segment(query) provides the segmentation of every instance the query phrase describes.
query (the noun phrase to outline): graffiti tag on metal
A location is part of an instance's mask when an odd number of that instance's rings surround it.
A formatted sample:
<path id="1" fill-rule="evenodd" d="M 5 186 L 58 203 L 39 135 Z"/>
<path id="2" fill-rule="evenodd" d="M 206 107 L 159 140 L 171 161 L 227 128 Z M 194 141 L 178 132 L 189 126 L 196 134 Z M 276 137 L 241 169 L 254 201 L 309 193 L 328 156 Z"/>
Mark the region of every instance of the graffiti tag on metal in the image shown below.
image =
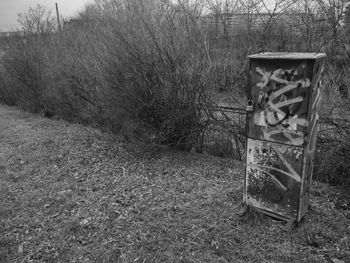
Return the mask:
<path id="1" fill-rule="evenodd" d="M 247 146 L 246 192 L 247 202 L 253 206 L 290 217 L 296 217 L 298 208 L 299 191 L 302 178 L 302 164 L 303 152 L 302 148 L 298 147 L 252 139 L 248 139 Z"/>
<path id="2" fill-rule="evenodd" d="M 256 103 L 253 113 L 249 115 L 248 122 L 249 126 L 248 137 L 298 146 L 302 146 L 305 143 L 306 129 L 308 125 L 307 115 L 312 73 L 312 65 L 306 61 L 293 61 L 294 63 L 289 62 L 286 66 L 284 61 L 280 61 L 272 63 L 257 60 L 253 61 L 250 72 L 250 76 L 252 80 L 251 91 L 252 98 Z"/>

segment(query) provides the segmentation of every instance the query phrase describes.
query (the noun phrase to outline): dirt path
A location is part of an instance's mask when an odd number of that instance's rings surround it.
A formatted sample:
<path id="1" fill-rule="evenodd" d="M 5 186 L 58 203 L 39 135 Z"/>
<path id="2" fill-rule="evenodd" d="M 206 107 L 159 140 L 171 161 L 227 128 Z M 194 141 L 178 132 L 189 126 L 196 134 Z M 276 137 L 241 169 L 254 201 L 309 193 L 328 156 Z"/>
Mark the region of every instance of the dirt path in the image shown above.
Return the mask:
<path id="1" fill-rule="evenodd" d="M 280 224 L 267 217 L 252 212 L 242 217 L 237 214 L 241 199 L 241 188 L 242 164 L 230 160 L 127 143 L 117 136 L 104 133 L 94 129 L 62 121 L 46 119 L 0 104 L 0 262 L 297 262 L 349 262 L 350 230 L 348 226 L 350 211 L 337 209 L 333 206 L 339 197 L 325 185 L 316 184 L 313 193 L 313 204 L 303 224 L 291 234 L 280 230 Z"/>

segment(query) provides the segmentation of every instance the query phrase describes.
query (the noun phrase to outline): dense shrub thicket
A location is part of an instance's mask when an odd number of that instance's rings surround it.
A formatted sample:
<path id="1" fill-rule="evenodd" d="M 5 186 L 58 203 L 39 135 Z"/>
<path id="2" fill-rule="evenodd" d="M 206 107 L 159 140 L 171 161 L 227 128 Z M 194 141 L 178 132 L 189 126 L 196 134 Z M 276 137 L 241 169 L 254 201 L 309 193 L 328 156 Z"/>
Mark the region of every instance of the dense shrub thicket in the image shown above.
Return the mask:
<path id="1" fill-rule="evenodd" d="M 318 180 L 337 185 L 350 185 L 350 124 L 350 100 L 348 92 L 350 84 L 349 71 L 349 60 L 336 62 L 329 60 L 325 67 L 323 82 L 324 89 L 323 96 L 323 101 L 320 113 L 321 120 L 320 127 L 315 164 L 315 173 L 314 177 Z"/>
<path id="2" fill-rule="evenodd" d="M 121 130 L 133 133 L 136 129 L 144 127 L 155 132 L 159 141 L 172 146 L 176 145 L 188 150 L 195 143 L 203 127 L 201 112 L 202 106 L 210 104 L 212 79 L 208 65 L 207 50 L 204 43 L 202 33 L 197 23 L 197 12 L 183 6 L 187 11 L 175 9 L 168 3 L 145 4 L 141 1 L 104 1 L 87 7 L 75 24 L 67 24 L 60 33 L 33 28 L 23 37 L 12 39 L 5 60 L 6 73 L 2 78 L 5 86 L 14 87 L 10 90 L 3 90 L 2 98 L 5 102 L 18 104 L 29 110 L 46 114 L 81 119 L 90 122 L 96 122 L 115 131 Z M 45 23 L 50 23 L 50 14 L 46 12 L 41 19 Z M 36 14 L 32 8 L 28 15 L 34 18 Z"/>
<path id="3" fill-rule="evenodd" d="M 0 76 L 0 99 L 6 103 L 20 106 L 27 110 L 49 116 L 56 116 L 102 126 L 114 132 L 121 132 L 127 137 L 140 136 L 171 146 L 176 146 L 184 150 L 204 151 L 203 143 L 209 139 L 208 145 L 214 145 L 217 150 L 208 148 L 207 152 L 224 156 L 228 155 L 242 158 L 244 129 L 239 117 L 231 117 L 228 126 L 223 115 L 211 110 L 215 104 L 223 98 L 229 98 L 231 104 L 243 107 L 247 67 L 247 54 L 260 51 L 326 51 L 329 58 L 325 73 L 325 95 L 322 117 L 326 121 L 321 130 L 316 176 L 326 181 L 348 185 L 349 163 L 349 123 L 333 121 L 335 117 L 346 116 L 350 112 L 348 101 L 348 71 L 347 38 L 334 23 L 339 17 L 328 15 L 328 20 L 320 22 L 319 18 L 333 13 L 321 8 L 312 13 L 303 14 L 290 8 L 291 13 L 300 15 L 298 27 L 285 26 L 277 20 L 269 19 L 253 30 L 249 25 L 231 32 L 227 26 L 230 22 L 225 19 L 226 9 L 216 5 L 207 6 L 201 1 L 179 1 L 176 5 L 164 0 L 142 1 L 100 0 L 85 7 L 76 20 L 66 23 L 60 31 L 50 13 L 43 6 L 36 6 L 18 17 L 25 30 L 25 35 L 6 39 L 3 44 L 6 51 Z M 209 11 L 218 18 L 214 24 L 208 24 L 202 19 Z M 252 11 L 250 6 L 242 6 L 248 13 Z M 277 9 L 270 14 L 272 18 Z"/>

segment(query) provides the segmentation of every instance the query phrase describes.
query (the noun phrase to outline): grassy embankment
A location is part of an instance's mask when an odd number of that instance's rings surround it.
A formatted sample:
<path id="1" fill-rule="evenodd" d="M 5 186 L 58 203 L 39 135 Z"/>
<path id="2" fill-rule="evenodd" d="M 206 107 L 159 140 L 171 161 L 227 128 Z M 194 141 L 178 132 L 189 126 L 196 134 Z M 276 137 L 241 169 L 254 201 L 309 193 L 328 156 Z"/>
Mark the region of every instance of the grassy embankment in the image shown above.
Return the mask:
<path id="1" fill-rule="evenodd" d="M 314 182 L 312 193 L 312 205 L 300 226 L 291 232 L 280 230 L 281 223 L 251 211 L 243 216 L 239 215 L 242 191 L 243 164 L 232 160 L 190 153 L 178 152 L 164 148 L 158 148 L 127 142 L 115 135 L 107 134 L 91 128 L 58 120 L 50 120 L 6 106 L 0 106 L 0 262 L 271 262 L 350 262 L 349 198 L 341 189 Z"/>

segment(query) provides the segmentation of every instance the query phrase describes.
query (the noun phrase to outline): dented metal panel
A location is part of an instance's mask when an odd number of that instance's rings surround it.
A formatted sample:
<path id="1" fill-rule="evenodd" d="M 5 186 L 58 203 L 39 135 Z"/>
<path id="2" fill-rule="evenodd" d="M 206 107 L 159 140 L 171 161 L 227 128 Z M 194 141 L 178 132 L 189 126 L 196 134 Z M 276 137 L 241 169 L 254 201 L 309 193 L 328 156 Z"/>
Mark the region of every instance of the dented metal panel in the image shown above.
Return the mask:
<path id="1" fill-rule="evenodd" d="M 313 163 L 318 127 L 318 117 L 317 110 L 320 104 L 321 94 L 322 58 L 325 54 L 305 53 L 264 53 L 250 56 L 250 68 L 248 82 L 248 92 L 247 97 L 250 104 L 252 111 L 247 113 L 247 159 L 244 196 L 244 202 L 268 214 L 287 220 L 301 220 L 305 213 L 309 204 L 310 187 Z"/>

